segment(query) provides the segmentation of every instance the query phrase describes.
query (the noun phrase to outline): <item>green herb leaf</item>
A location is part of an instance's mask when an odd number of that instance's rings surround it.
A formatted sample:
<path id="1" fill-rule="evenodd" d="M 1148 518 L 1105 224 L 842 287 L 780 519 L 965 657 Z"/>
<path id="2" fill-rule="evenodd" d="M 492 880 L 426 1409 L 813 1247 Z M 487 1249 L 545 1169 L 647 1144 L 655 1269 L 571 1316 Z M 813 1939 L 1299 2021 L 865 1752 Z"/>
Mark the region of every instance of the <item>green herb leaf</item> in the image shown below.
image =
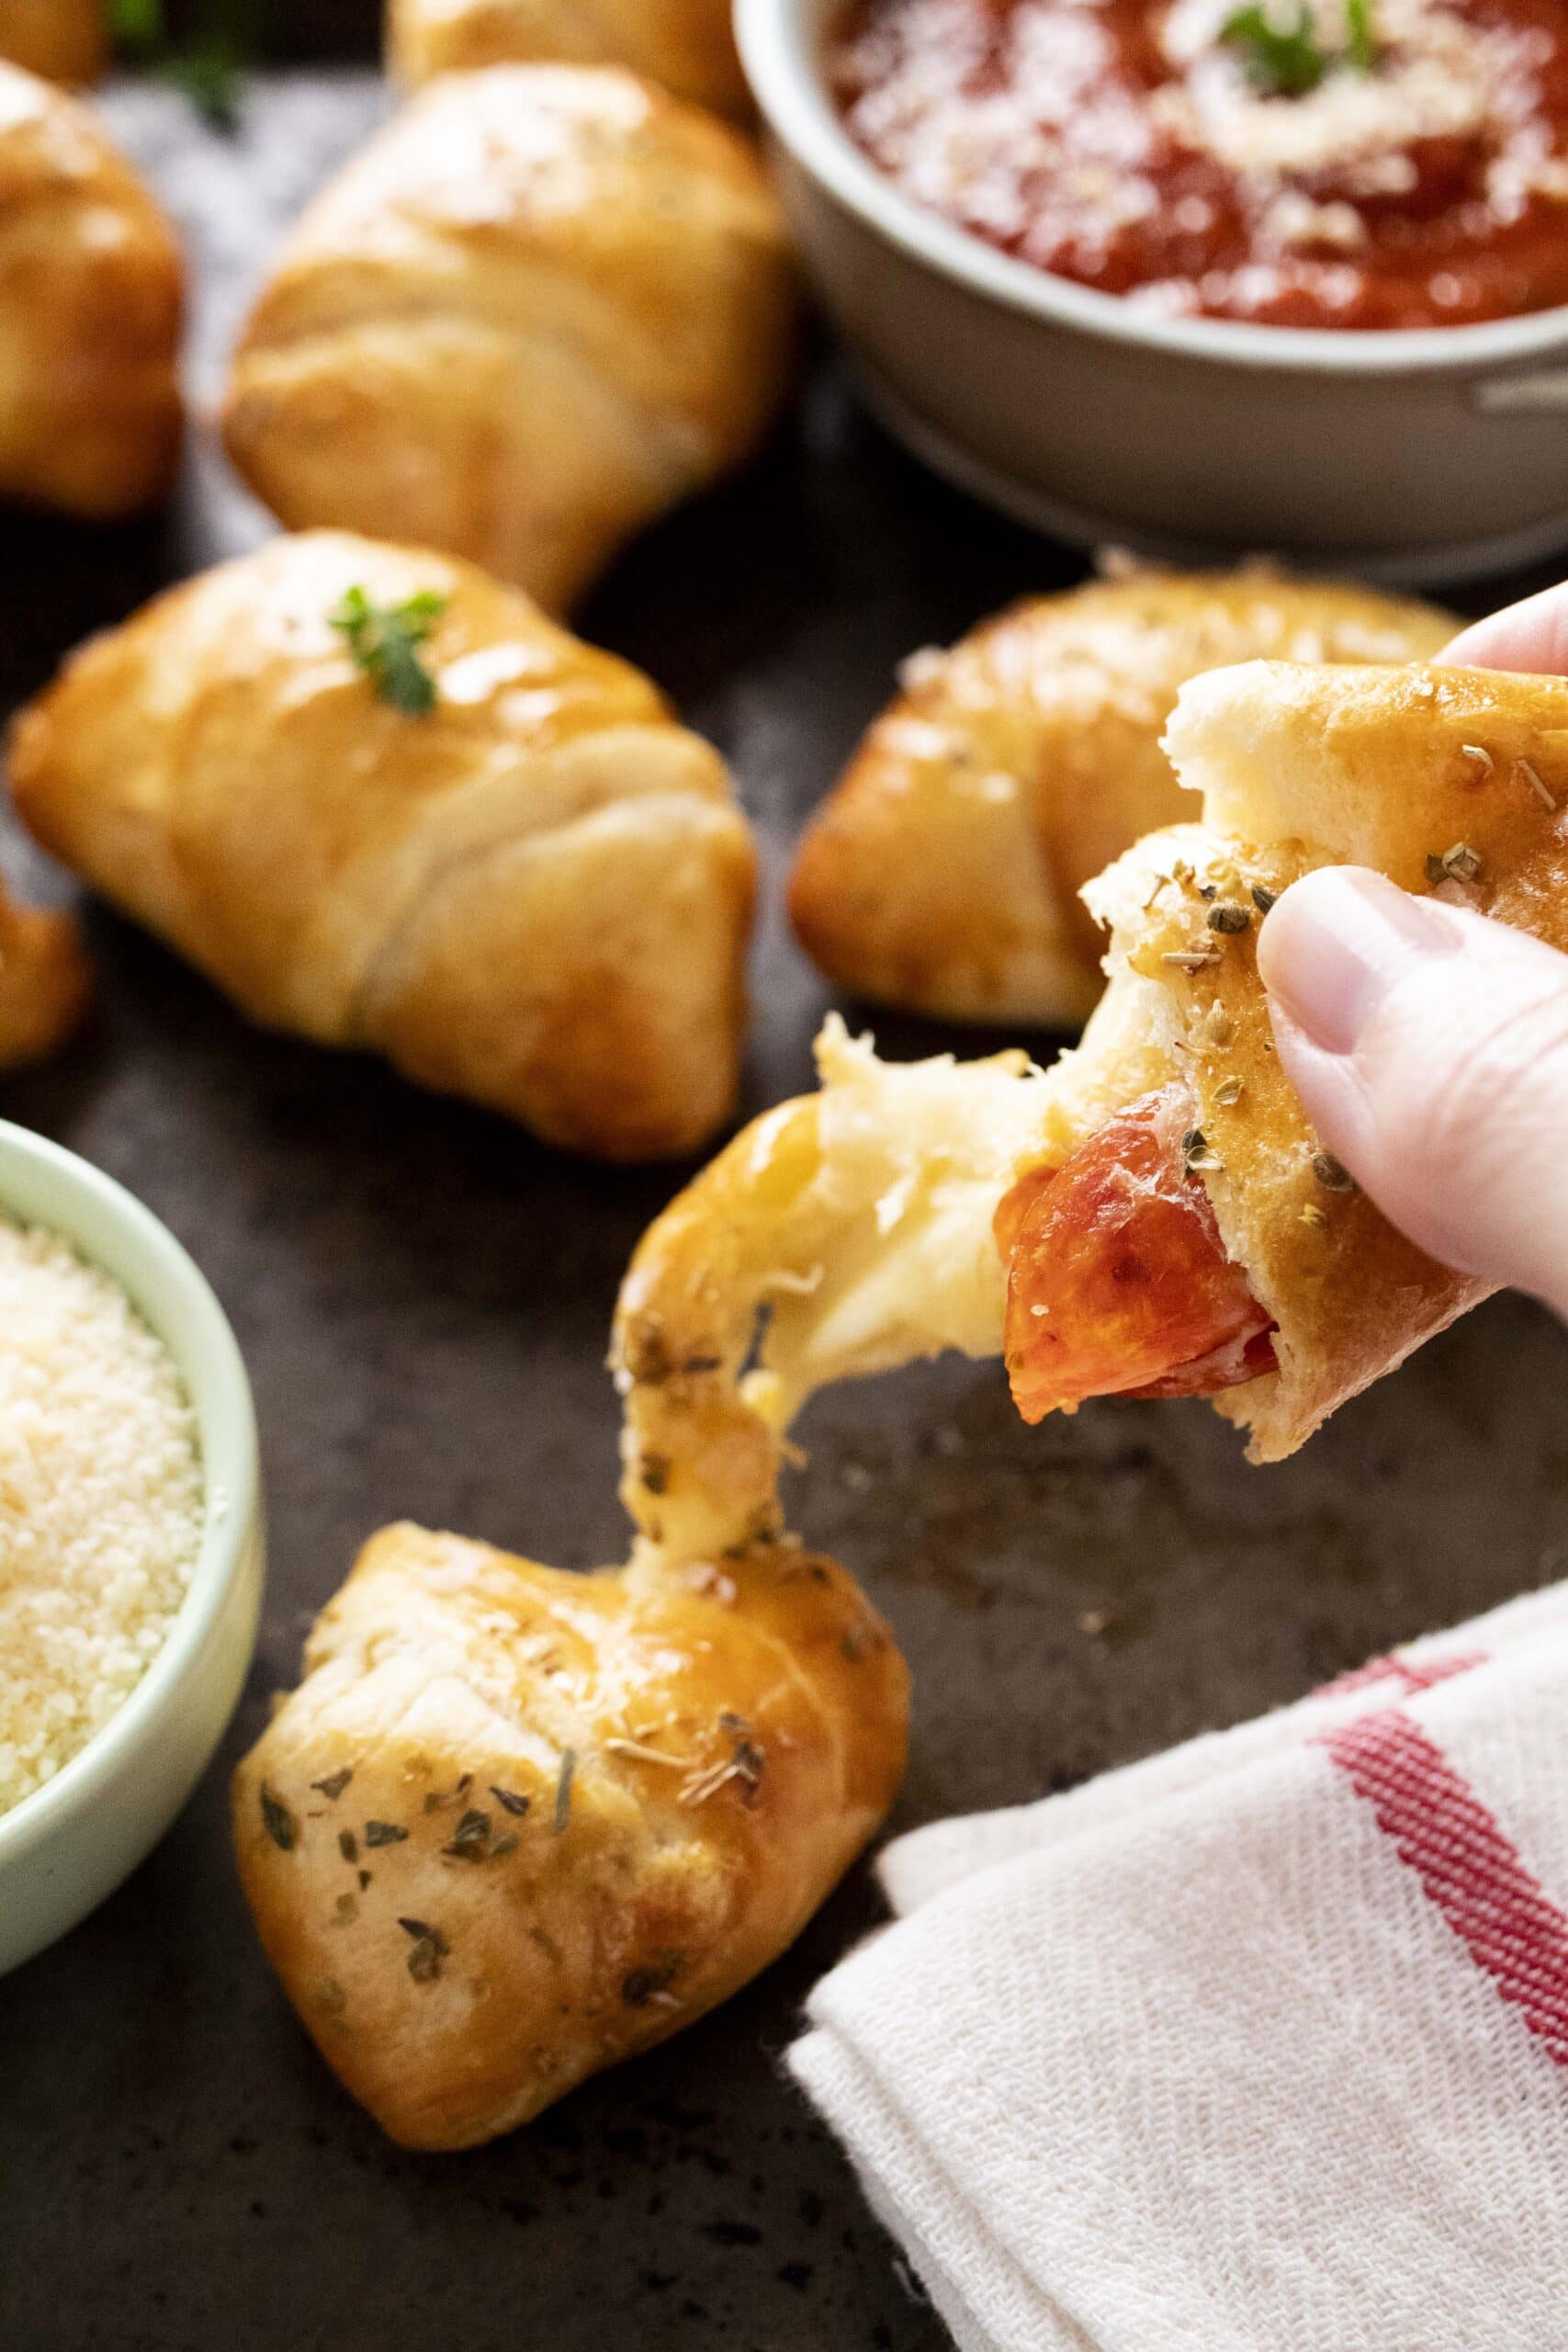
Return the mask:
<path id="1" fill-rule="evenodd" d="M 1349 62 L 1359 73 L 1371 74 L 1378 62 L 1378 48 L 1373 23 L 1371 0 L 1346 0 L 1347 55 Z"/>
<path id="2" fill-rule="evenodd" d="M 164 0 L 111 0 L 111 26 L 115 38 L 131 57 L 184 92 L 197 110 L 220 130 L 231 130 L 238 121 L 240 85 L 254 58 L 256 47 L 258 0 L 206 0 L 188 36 L 177 41 L 169 31 Z"/>
<path id="3" fill-rule="evenodd" d="M 442 1850 L 451 1858 L 471 1861 L 481 1861 L 487 1858 L 491 1846 L 491 1820 L 489 1815 L 479 1809 L 470 1809 L 459 1820 L 449 1842 Z"/>
<path id="4" fill-rule="evenodd" d="M 449 1941 L 439 1928 L 416 1918 L 400 1917 L 397 1924 L 413 1941 L 407 1962 L 408 1972 L 416 1983 L 430 1984 L 439 1980 L 443 1961 L 450 1952 Z"/>
<path id="5" fill-rule="evenodd" d="M 1343 51 L 1337 51 L 1320 46 L 1310 0 L 1294 0 L 1293 12 L 1285 0 L 1254 0 L 1235 9 L 1220 28 L 1219 40 L 1241 50 L 1247 76 L 1266 96 L 1303 96 L 1321 84 L 1332 66 L 1343 62 L 1362 74 L 1372 73 L 1380 58 L 1371 0 L 1344 0 L 1345 33 Z"/>
<path id="6" fill-rule="evenodd" d="M 261 1816 L 265 1833 L 281 1850 L 287 1853 L 294 1850 L 299 1836 L 299 1821 L 293 1811 L 263 1782 L 259 1793 Z"/>
<path id="7" fill-rule="evenodd" d="M 1224 20 L 1218 36 L 1222 42 L 1239 50 L 1248 80 L 1266 96 L 1300 96 L 1317 87 L 1325 75 L 1329 60 L 1317 44 L 1306 0 L 1299 0 L 1293 18 L 1282 9 L 1257 4 L 1241 6 Z"/>
<path id="8" fill-rule="evenodd" d="M 569 1747 L 562 1752 L 555 1797 L 553 1822 L 553 1834 L 558 1837 L 564 1832 L 570 1820 L 573 1781 L 578 1760 L 576 1749 Z"/>
<path id="9" fill-rule="evenodd" d="M 1338 1193 L 1352 1193 L 1359 1189 L 1354 1179 L 1336 1158 L 1325 1151 L 1319 1151 L 1313 1157 L 1312 1167 L 1316 1181 L 1325 1190 Z"/>
<path id="10" fill-rule="evenodd" d="M 152 48 L 164 42 L 167 37 L 162 0 L 111 0 L 110 28 L 115 40 L 133 49 Z"/>
<path id="11" fill-rule="evenodd" d="M 435 681 L 420 659 L 420 650 L 448 605 L 446 597 L 434 591 L 422 592 L 391 607 L 376 605 L 361 585 L 349 588 L 330 618 L 331 626 L 344 639 L 352 660 L 371 681 L 379 698 L 409 716 L 428 716 L 439 698 Z"/>

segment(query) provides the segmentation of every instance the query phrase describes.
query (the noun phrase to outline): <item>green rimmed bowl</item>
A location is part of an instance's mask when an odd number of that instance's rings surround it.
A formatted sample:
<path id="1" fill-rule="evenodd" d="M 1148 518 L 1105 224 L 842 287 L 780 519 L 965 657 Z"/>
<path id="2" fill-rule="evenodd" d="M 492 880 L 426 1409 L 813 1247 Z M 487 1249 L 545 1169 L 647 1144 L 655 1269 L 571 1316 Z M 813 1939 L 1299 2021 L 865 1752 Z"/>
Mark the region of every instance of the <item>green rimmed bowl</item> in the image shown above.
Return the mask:
<path id="1" fill-rule="evenodd" d="M 254 1648 L 263 1578 L 264 1545 L 257 1436 L 249 1383 L 233 1333 L 207 1280 L 172 1234 L 125 1189 L 74 1155 L 21 1128 L 0 1121 L 0 1213 L 58 1234 L 119 1283 L 174 1358 L 197 1417 L 204 1480 L 205 1528 L 189 1589 L 162 1649 L 117 1713 L 55 1777 L 0 1817 L 0 1973 L 20 1965 L 77 1924 L 127 1877 L 169 1827 L 209 1762 L 238 1701 Z"/>

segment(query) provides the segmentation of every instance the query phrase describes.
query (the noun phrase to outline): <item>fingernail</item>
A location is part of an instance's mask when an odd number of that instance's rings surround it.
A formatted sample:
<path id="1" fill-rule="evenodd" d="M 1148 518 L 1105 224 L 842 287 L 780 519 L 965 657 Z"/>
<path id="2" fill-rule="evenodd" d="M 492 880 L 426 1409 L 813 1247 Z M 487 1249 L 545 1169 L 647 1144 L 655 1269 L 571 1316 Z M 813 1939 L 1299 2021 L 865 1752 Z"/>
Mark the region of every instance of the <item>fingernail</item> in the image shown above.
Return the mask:
<path id="1" fill-rule="evenodd" d="M 1324 1051 L 1351 1054 L 1393 984 L 1416 963 L 1433 955 L 1457 951 L 1463 936 L 1446 910 L 1427 899 L 1416 899 L 1374 872 L 1359 868 L 1328 868 L 1306 876 L 1284 894 L 1265 922 L 1259 939 L 1259 970 L 1266 987 L 1298 1029 Z"/>

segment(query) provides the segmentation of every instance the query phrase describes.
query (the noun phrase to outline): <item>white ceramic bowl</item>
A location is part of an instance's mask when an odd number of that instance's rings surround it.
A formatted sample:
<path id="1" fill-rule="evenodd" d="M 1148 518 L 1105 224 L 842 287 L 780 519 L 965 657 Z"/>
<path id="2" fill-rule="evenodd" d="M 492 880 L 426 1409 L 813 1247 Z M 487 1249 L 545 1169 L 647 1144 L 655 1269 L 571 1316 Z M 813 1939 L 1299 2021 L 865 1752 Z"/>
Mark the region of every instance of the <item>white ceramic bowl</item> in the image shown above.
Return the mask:
<path id="1" fill-rule="evenodd" d="M 254 1647 L 263 1574 L 262 1521 L 255 1422 L 248 1382 L 232 1332 L 208 1283 L 168 1230 L 121 1187 L 69 1151 L 0 1121 L 0 1211 L 62 1235 L 120 1283 L 175 1358 L 197 1415 L 205 1476 L 206 1526 L 189 1591 L 161 1651 L 119 1712 L 54 1778 L 0 1817 L 0 1973 L 19 1964 L 68 1930 L 117 1887 L 168 1828 L 210 1759 L 238 1700 Z"/>
<path id="2" fill-rule="evenodd" d="M 1568 543 L 1568 308 L 1493 323 L 1417 332 L 1338 333 L 1149 318 L 1127 303 L 1018 262 L 905 198 L 847 137 L 825 89 L 818 62 L 823 31 L 840 0 L 736 0 L 741 53 L 771 135 L 787 206 L 818 292 L 855 357 L 871 401 L 903 441 L 941 471 L 1033 526 L 1087 545 L 1111 539 L 1163 555 L 1213 556 L 1268 550 L 1413 582 L 1473 576 L 1536 560 Z"/>

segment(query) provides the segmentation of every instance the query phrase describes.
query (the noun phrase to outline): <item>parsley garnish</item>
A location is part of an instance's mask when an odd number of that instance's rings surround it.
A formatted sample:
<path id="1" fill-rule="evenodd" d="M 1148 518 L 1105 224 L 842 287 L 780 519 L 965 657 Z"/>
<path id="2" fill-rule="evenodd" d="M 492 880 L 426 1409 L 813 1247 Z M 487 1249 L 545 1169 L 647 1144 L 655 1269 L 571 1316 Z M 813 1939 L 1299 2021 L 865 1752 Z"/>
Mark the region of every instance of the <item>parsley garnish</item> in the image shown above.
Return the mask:
<path id="1" fill-rule="evenodd" d="M 1346 11 L 1348 60 L 1358 72 L 1370 74 L 1377 62 L 1377 46 L 1372 21 L 1371 0 L 1346 0 Z"/>
<path id="2" fill-rule="evenodd" d="M 435 591 L 422 592 L 391 607 L 375 604 L 362 586 L 352 586 L 330 617 L 332 627 L 344 638 L 351 658 L 371 681 L 378 698 L 409 716 L 428 716 L 438 699 L 436 682 L 422 662 L 419 650 L 446 610 L 448 599 Z"/>
<path id="3" fill-rule="evenodd" d="M 1244 51 L 1244 64 L 1248 79 L 1267 96 L 1292 96 L 1304 95 L 1319 85 L 1327 69 L 1327 59 L 1315 41 L 1306 0 L 1299 0 L 1293 21 L 1260 4 L 1238 7 L 1224 22 L 1220 32 L 1221 40 Z"/>
<path id="4" fill-rule="evenodd" d="M 177 42 L 168 29 L 164 0 L 111 0 L 111 26 L 116 40 L 130 55 L 183 91 L 197 110 L 219 129 L 231 130 L 238 121 L 239 84 L 253 60 L 256 46 L 256 16 L 260 0 L 207 0 L 188 35 Z"/>
<path id="5" fill-rule="evenodd" d="M 1251 0 L 1226 18 L 1219 32 L 1219 40 L 1241 50 L 1247 76 L 1263 94 L 1273 96 L 1301 96 L 1318 87 L 1335 62 L 1346 62 L 1358 73 L 1371 73 L 1378 60 L 1372 17 L 1372 0 L 1344 0 L 1346 44 L 1339 57 L 1319 45 L 1309 0 L 1295 0 L 1293 12 L 1275 0 Z"/>

